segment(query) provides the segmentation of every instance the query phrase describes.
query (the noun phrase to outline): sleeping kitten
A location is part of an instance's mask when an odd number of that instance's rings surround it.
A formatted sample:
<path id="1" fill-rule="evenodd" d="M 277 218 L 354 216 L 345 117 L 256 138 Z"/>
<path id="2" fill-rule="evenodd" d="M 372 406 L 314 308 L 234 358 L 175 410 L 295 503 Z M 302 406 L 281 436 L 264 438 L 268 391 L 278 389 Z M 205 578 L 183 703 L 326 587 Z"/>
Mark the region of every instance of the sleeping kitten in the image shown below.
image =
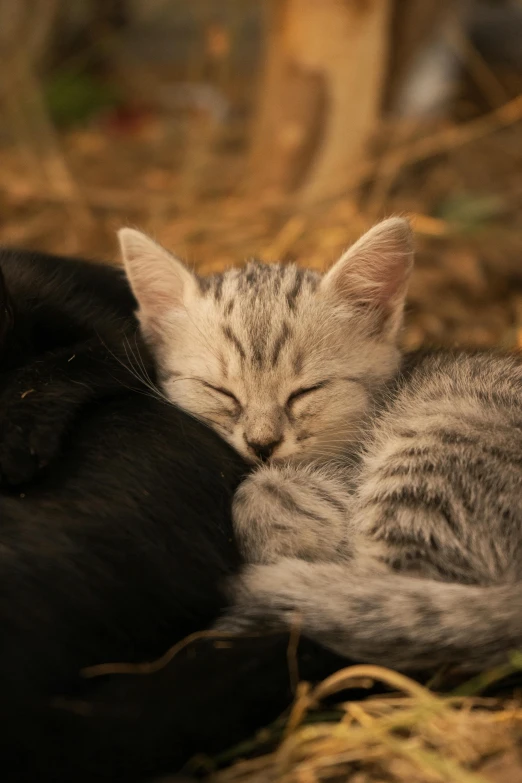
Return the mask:
<path id="1" fill-rule="evenodd" d="M 333 456 L 343 451 L 349 443 L 357 439 L 361 420 L 369 404 L 370 392 L 393 375 L 401 358 L 395 342 L 402 318 L 394 305 L 403 298 L 414 251 L 405 222 L 397 220 L 387 222 L 354 246 L 325 277 L 294 265 L 267 265 L 255 262 L 210 278 L 199 278 L 149 238 L 132 229 L 121 229 L 119 236 L 127 274 L 139 306 L 138 316 L 144 337 L 155 356 L 161 383 L 167 398 L 217 430 L 241 455 L 250 460 L 294 460 Z M 381 257 L 387 257 L 387 282 L 382 286 Z"/>
<path id="2" fill-rule="evenodd" d="M 510 649 L 522 646 L 522 368 L 519 357 L 442 351 L 401 360 L 397 342 L 413 255 L 411 235 L 406 221 L 390 218 L 367 233 L 324 277 L 290 267 L 253 265 L 226 273 L 204 284 L 142 236 L 126 231 L 121 236 L 128 272 L 140 306 L 141 325 L 163 371 L 165 392 L 174 400 L 211 423 L 245 456 L 269 461 L 239 488 L 234 509 L 236 530 L 248 559 L 257 563 L 248 568 L 236 590 L 237 607 L 222 627 L 237 630 L 266 620 L 286 625 L 298 614 L 303 633 L 344 655 L 410 670 L 456 662 L 471 670 L 504 662 Z M 338 454 L 342 467 L 279 465 L 280 459 L 302 460 Z M 171 377 L 173 366 L 184 369 L 183 376 Z M 155 268 L 154 283 L 145 282 Z"/>

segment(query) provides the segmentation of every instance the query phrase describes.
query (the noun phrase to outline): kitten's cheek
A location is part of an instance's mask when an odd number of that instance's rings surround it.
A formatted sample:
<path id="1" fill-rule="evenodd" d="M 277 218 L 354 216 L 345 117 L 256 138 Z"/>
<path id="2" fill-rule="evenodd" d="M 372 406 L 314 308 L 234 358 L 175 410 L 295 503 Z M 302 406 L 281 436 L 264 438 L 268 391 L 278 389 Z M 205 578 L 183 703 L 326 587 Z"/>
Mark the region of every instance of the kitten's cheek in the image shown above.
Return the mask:
<path id="1" fill-rule="evenodd" d="M 242 432 L 234 432 L 232 435 L 228 434 L 225 438 L 236 451 L 249 463 L 255 464 L 256 460 L 246 447 Z"/>

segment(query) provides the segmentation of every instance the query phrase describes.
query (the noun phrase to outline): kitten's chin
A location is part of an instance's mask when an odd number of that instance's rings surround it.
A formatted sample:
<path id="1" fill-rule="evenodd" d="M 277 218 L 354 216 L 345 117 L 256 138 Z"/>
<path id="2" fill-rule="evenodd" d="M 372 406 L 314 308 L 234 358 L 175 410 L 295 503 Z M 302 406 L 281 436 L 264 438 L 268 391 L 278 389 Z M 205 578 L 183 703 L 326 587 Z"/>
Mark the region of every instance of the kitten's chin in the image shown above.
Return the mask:
<path id="1" fill-rule="evenodd" d="M 315 446 L 292 454 L 282 460 L 284 462 L 289 462 L 301 465 L 316 464 L 324 462 L 332 462 L 345 458 L 349 448 L 349 443 L 333 447 L 332 445 L 326 446 L 319 441 Z"/>
<path id="2" fill-rule="evenodd" d="M 225 439 L 240 455 L 248 464 L 255 466 L 267 465 L 276 466 L 281 466 L 290 463 L 300 462 L 306 456 L 302 450 L 296 451 L 289 450 L 282 453 L 277 452 L 267 459 L 263 460 L 253 455 L 251 451 L 243 448 L 237 444 L 234 439 L 223 435 Z"/>
<path id="3" fill-rule="evenodd" d="M 290 463 L 292 464 L 296 463 L 297 464 L 301 462 L 305 456 L 304 454 L 298 452 L 281 455 L 275 455 L 264 461 L 251 455 L 241 450 L 237 449 L 242 457 L 250 464 L 256 466 L 268 465 L 275 467 L 281 467 Z"/>
<path id="4" fill-rule="evenodd" d="M 289 451 L 283 454 L 277 454 L 270 458 L 267 464 L 277 467 L 279 467 L 290 464 L 301 464 L 314 460 L 313 455 L 309 455 L 305 451 L 299 450 Z"/>

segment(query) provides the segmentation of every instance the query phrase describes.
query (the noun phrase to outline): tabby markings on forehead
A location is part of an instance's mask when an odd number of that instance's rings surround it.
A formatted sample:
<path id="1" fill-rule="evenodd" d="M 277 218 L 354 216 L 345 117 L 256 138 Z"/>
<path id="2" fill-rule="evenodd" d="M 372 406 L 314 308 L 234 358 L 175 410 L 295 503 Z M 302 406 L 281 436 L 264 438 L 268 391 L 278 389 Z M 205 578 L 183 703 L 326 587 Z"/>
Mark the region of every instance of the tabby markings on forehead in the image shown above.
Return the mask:
<path id="1" fill-rule="evenodd" d="M 223 353 L 220 352 L 218 355 L 218 362 L 220 366 L 221 373 L 224 378 L 228 378 L 228 368 Z"/>
<path id="2" fill-rule="evenodd" d="M 252 354 L 251 356 L 253 364 L 260 368 L 262 367 L 265 354 L 262 346 L 257 343 L 252 343 Z"/>
<path id="3" fill-rule="evenodd" d="M 300 375 L 302 371 L 304 362 L 304 355 L 302 351 L 297 351 L 293 358 L 292 362 L 293 368 L 295 375 Z"/>
<path id="4" fill-rule="evenodd" d="M 297 271 L 293 287 L 286 293 L 286 298 L 287 304 L 290 310 L 295 311 L 297 298 L 301 290 L 303 282 L 304 276 Z"/>
<path id="5" fill-rule="evenodd" d="M 274 268 L 277 270 L 277 273 L 273 275 L 273 284 L 274 294 L 278 294 L 281 288 L 282 283 L 284 279 L 285 275 L 284 267 L 278 266 Z"/>
<path id="6" fill-rule="evenodd" d="M 214 276 L 197 276 L 197 282 L 199 286 L 201 293 L 204 294 L 208 293 L 211 288 L 214 284 Z"/>
<path id="7" fill-rule="evenodd" d="M 246 353 L 239 339 L 228 325 L 222 326 L 222 331 L 225 338 L 234 346 L 238 353 L 242 361 L 246 360 Z"/>
<path id="8" fill-rule="evenodd" d="M 221 300 L 223 284 L 223 275 L 219 274 L 215 274 L 213 275 L 205 276 L 197 278 L 200 290 L 202 294 L 212 296 L 217 303 Z"/>
<path id="9" fill-rule="evenodd" d="M 251 259 L 248 263 L 245 269 L 240 274 L 238 278 L 238 290 L 243 293 L 253 290 L 257 290 L 268 277 L 270 272 L 270 268 L 257 259 Z"/>
<path id="10" fill-rule="evenodd" d="M 281 333 L 277 338 L 274 344 L 273 348 L 271 362 L 272 360 L 272 367 L 275 366 L 279 358 L 281 351 L 284 346 L 288 341 L 292 335 L 292 332 L 287 322 L 285 322 L 282 327 Z"/>
<path id="11" fill-rule="evenodd" d="M 223 284 L 224 279 L 222 275 L 217 276 L 213 291 L 215 301 L 220 302 L 222 294 Z"/>

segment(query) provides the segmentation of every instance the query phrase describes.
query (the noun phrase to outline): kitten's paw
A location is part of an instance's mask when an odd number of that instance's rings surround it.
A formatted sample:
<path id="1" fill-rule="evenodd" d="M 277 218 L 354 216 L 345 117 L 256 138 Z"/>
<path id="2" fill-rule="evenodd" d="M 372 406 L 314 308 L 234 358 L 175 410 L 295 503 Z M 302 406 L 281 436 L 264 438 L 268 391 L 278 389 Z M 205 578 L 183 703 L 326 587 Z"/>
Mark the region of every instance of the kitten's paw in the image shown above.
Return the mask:
<path id="1" fill-rule="evenodd" d="M 246 558 L 251 562 L 270 563 L 284 557 L 295 557 L 312 560 L 330 560 L 350 556 L 350 523 L 352 499 L 344 476 L 331 470 L 325 470 L 296 466 L 266 466 L 260 468 L 244 481 L 237 491 L 233 502 L 233 515 L 236 534 Z"/>

